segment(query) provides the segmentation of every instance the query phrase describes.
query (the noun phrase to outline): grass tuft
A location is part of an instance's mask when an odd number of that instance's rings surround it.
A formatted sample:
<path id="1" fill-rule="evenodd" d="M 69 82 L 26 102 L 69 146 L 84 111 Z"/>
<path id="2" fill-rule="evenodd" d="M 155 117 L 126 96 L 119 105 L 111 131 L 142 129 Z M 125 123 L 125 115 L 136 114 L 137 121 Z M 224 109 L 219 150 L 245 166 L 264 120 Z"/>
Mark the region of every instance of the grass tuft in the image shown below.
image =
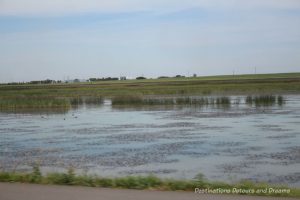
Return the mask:
<path id="1" fill-rule="evenodd" d="M 38 166 L 33 166 L 33 170 L 29 173 L 7 172 L 0 172 L 0 182 L 13 182 L 32 183 L 47 184 L 70 185 L 74 185 L 94 187 L 125 188 L 123 189 L 150 189 L 167 190 L 178 191 L 176 190 L 185 191 L 193 191 L 197 188 L 224 189 L 228 189 L 237 188 L 243 190 L 255 190 L 269 188 L 290 190 L 290 193 L 262 193 L 258 195 L 272 196 L 300 197 L 300 188 L 291 188 L 284 186 L 271 185 L 267 183 L 258 183 L 248 180 L 243 180 L 239 182 L 231 184 L 227 183 L 214 181 L 214 182 L 207 180 L 203 174 L 198 174 L 192 180 L 162 179 L 153 175 L 145 176 L 134 176 L 118 177 L 114 178 L 110 177 L 103 177 L 88 175 L 76 175 L 73 169 L 71 168 L 65 173 L 49 173 L 45 175 L 42 175 Z M 241 191 L 234 194 L 243 194 Z"/>

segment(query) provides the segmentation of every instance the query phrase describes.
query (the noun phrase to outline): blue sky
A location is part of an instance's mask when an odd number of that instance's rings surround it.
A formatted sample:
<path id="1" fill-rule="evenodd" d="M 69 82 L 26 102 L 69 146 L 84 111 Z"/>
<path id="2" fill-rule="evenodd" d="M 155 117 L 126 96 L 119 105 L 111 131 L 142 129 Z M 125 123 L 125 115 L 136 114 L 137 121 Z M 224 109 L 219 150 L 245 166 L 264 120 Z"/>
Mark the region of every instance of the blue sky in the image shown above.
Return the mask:
<path id="1" fill-rule="evenodd" d="M 35 0 L 0 0 L 0 82 L 39 80 L 48 78 L 53 79 L 80 78 L 115 76 L 123 76 L 133 77 L 140 76 L 155 77 L 163 75 L 170 76 L 180 74 L 188 76 L 194 73 L 201 75 L 230 74 L 234 71 L 238 73 L 254 73 L 255 66 L 258 73 L 292 72 L 300 71 L 300 0 L 254 0 L 250 1 L 234 0 L 205 0 L 191 1 L 167 0 L 163 1 L 129 0 L 102 1 L 90 0 L 55 0 L 47 2 Z"/>

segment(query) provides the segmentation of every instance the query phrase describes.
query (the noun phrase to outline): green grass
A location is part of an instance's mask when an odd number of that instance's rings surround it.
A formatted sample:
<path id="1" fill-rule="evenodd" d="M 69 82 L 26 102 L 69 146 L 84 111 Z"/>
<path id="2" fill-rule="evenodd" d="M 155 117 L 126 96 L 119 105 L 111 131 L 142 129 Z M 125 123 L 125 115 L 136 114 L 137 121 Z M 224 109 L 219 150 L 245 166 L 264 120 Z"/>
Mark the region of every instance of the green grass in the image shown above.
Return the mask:
<path id="1" fill-rule="evenodd" d="M 45 184 L 68 185 L 73 185 L 95 187 L 120 188 L 129 189 L 150 189 L 179 191 L 193 191 L 197 188 L 204 189 L 220 189 L 218 188 L 227 189 L 232 189 L 234 188 L 247 190 L 252 189 L 256 190 L 268 188 L 281 189 L 286 189 L 290 190 L 290 193 L 281 193 L 277 194 L 273 193 L 268 193 L 252 194 L 252 195 L 275 196 L 300 197 L 300 188 L 290 188 L 286 186 L 271 185 L 266 183 L 257 183 L 247 180 L 245 180 L 231 184 L 223 182 L 216 182 L 209 181 L 201 174 L 197 175 L 194 179 L 189 180 L 167 179 L 162 179 L 152 175 L 146 176 L 137 176 L 115 177 L 116 178 L 108 177 L 102 177 L 94 175 L 76 175 L 72 169 L 70 169 L 65 173 L 49 173 L 43 176 L 42 174 L 37 166 L 33 166 L 33 171 L 29 173 L 9 172 L 0 172 L 0 182 L 17 182 L 28 183 Z M 243 194 L 243 192 L 237 192 L 236 194 Z"/>
<path id="2" fill-rule="evenodd" d="M 71 108 L 72 107 L 74 107 L 85 104 L 88 105 L 99 105 L 103 104 L 103 99 L 104 98 L 95 96 L 96 97 L 79 97 L 81 96 L 73 97 L 59 97 L 45 96 L 41 96 L 33 95 L 35 96 L 15 95 L 17 96 L 7 97 L 0 97 L 0 110 L 3 111 L 8 111 L 32 109 L 60 109 L 67 110 Z"/>
<path id="3" fill-rule="evenodd" d="M 267 74 L 245 75 L 231 76 L 233 75 L 189 78 L 171 78 L 157 79 L 137 80 L 115 81 L 84 83 L 36 85 L 0 85 L 0 104 L 1 108 L 21 108 L 25 107 L 32 108 L 41 108 L 46 107 L 50 108 L 63 106 L 67 107 L 73 104 L 81 104 L 81 99 L 87 97 L 119 98 L 135 96 L 143 98 L 148 96 L 159 95 L 189 96 L 194 95 L 215 95 L 219 96 L 238 95 L 280 94 L 300 94 L 300 73 L 287 73 L 285 74 Z M 67 102 L 68 99 L 77 99 L 78 101 Z M 93 100 L 85 103 L 94 104 Z M 149 104 L 156 104 L 156 102 L 149 102 Z"/>
<path id="4" fill-rule="evenodd" d="M 70 107 L 70 103 L 65 99 L 61 99 L 50 97 L 42 97 L 30 96 L 25 97 L 17 96 L 16 97 L 8 98 L 0 98 L 0 110 L 7 109 L 19 109 L 38 108 L 42 109 L 45 108 L 68 108 Z"/>

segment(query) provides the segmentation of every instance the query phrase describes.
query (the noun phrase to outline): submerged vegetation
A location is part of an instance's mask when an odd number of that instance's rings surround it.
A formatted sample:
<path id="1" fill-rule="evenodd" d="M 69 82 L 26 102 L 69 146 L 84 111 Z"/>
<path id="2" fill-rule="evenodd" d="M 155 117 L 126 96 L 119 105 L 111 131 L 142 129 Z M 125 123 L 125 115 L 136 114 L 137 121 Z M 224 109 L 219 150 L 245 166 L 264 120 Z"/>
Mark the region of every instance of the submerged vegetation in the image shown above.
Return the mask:
<path id="1" fill-rule="evenodd" d="M 158 96 L 154 97 L 140 96 L 116 96 L 111 99 L 112 106 L 160 106 L 158 105 L 167 106 L 187 106 L 208 107 L 208 106 L 220 108 L 228 108 L 232 105 L 239 105 L 241 102 L 241 97 L 234 99 L 230 97 L 226 96 L 217 97 L 211 96 L 186 96 L 180 97 L 176 96 L 162 97 Z M 48 97 L 40 97 L 32 96 L 34 97 L 23 98 L 25 97 L 7 98 L 0 98 L 0 110 L 5 111 L 11 110 L 34 109 L 65 109 L 76 108 L 80 106 L 87 105 L 85 106 L 94 105 L 102 105 L 105 99 L 101 97 L 62 97 L 58 98 Z M 277 105 L 282 106 L 285 102 L 284 96 L 279 95 L 277 96 L 273 95 L 258 95 L 254 96 L 248 95 L 250 96 L 245 97 L 243 102 L 249 106 L 262 107 Z"/>
<path id="2" fill-rule="evenodd" d="M 156 79 L 122 80 L 124 81 L 113 80 L 97 82 L 77 83 L 34 84 L 8 85 L 4 84 L 0 85 L 0 110 L 61 108 L 68 109 L 75 106 L 84 105 L 103 104 L 103 98 L 112 99 L 113 105 L 139 104 L 150 105 L 215 105 L 230 106 L 231 103 L 227 96 L 234 95 L 249 95 L 248 104 L 254 104 L 258 106 L 264 106 L 272 103 L 263 103 L 274 101 L 271 99 L 256 97 L 264 94 L 275 94 L 280 95 L 298 93 L 300 92 L 300 77 L 299 73 L 292 73 L 288 74 L 266 74 L 248 75 L 226 76 L 170 78 Z M 280 105 L 284 104 L 284 100 L 279 95 L 276 99 L 276 103 Z M 148 98 L 152 96 L 173 96 L 173 98 Z M 213 100 L 204 96 L 211 96 L 215 99 Z M 193 98 L 193 96 L 197 96 L 202 98 Z"/>
<path id="3" fill-rule="evenodd" d="M 83 105 L 99 105 L 103 104 L 104 100 L 102 97 L 96 97 L 98 96 L 92 97 L 82 97 L 78 96 L 78 97 L 67 98 L 67 99 L 72 107 L 75 107 Z"/>
<path id="4" fill-rule="evenodd" d="M 270 185 L 266 183 L 257 183 L 252 181 L 246 180 L 231 184 L 222 182 L 215 182 L 209 181 L 201 174 L 196 175 L 194 179 L 189 180 L 163 179 L 159 178 L 153 175 L 143 176 L 137 176 L 115 177 L 116 178 L 108 177 L 102 177 L 94 175 L 76 175 L 72 168 L 65 173 L 49 173 L 45 175 L 42 174 L 38 166 L 33 166 L 33 171 L 28 173 L 10 172 L 0 172 L 0 182 L 15 182 L 30 183 L 47 184 L 70 185 L 74 185 L 94 187 L 122 188 L 129 189 L 148 189 L 169 190 L 194 191 L 195 188 L 206 189 L 230 190 L 233 188 L 237 188 L 239 192 L 233 192 L 230 194 L 245 194 L 254 195 L 277 196 L 300 197 L 300 190 L 296 188 L 291 188 L 284 186 L 280 186 Z M 253 193 L 247 191 L 256 190 L 262 190 L 267 188 L 272 188 L 274 192 L 262 193 Z M 278 192 L 283 191 L 285 192 Z"/>
<path id="5" fill-rule="evenodd" d="M 276 104 L 280 106 L 282 106 L 285 102 L 284 98 L 280 95 L 279 96 L 269 95 L 262 95 L 258 96 L 247 96 L 246 99 L 246 104 L 251 105 L 249 106 L 256 105 L 254 106 L 259 107 L 272 106 Z"/>
<path id="6" fill-rule="evenodd" d="M 33 109 L 67 109 L 81 105 L 100 105 L 104 102 L 102 97 L 74 97 L 70 98 L 56 97 L 58 98 L 52 97 L 28 96 L 20 97 L 16 96 L 18 97 L 8 98 L 0 98 L 0 110 L 4 111 L 11 110 Z"/>
<path id="7" fill-rule="evenodd" d="M 230 97 L 164 97 L 155 97 L 151 98 L 135 96 L 126 96 L 124 97 L 114 97 L 112 100 L 112 105 L 138 105 L 136 106 L 143 105 L 184 105 L 207 106 L 211 105 L 222 106 L 220 105 L 230 106 L 231 102 Z"/>
<path id="8" fill-rule="evenodd" d="M 201 107 L 206 106 L 210 106 L 220 108 L 228 108 L 232 105 L 238 105 L 244 102 L 246 105 L 250 106 L 254 105 L 256 107 L 264 107 L 277 105 L 281 106 L 285 103 L 285 99 L 280 95 L 277 96 L 273 95 L 258 95 L 256 96 L 252 96 L 240 97 L 233 99 L 227 96 L 219 97 L 212 97 L 214 96 L 208 97 L 197 96 L 191 97 L 148 97 L 132 96 L 116 97 L 112 99 L 112 105 L 133 105 L 137 106 L 144 105 L 171 105 L 197 106 Z"/>

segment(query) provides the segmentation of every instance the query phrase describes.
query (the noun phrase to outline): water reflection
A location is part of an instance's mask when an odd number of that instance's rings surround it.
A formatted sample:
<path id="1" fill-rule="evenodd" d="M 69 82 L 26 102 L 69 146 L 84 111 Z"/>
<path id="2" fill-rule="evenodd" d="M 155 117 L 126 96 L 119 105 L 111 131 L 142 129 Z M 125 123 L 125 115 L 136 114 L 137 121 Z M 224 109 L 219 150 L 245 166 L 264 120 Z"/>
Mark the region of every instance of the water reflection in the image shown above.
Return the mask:
<path id="1" fill-rule="evenodd" d="M 267 107 L 276 105 L 281 106 L 285 103 L 285 99 L 281 95 L 277 96 L 271 95 L 262 95 L 258 96 L 247 96 L 245 100 L 246 104 L 248 104 L 250 106 L 254 105 L 256 107 Z"/>
<path id="2" fill-rule="evenodd" d="M 101 106 L 105 104 L 116 110 L 127 110 L 146 111 L 157 110 L 172 110 L 189 109 L 191 108 L 199 110 L 208 108 L 213 109 L 230 110 L 233 106 L 236 110 L 237 107 L 246 105 L 250 107 L 254 106 L 254 107 L 258 108 L 262 107 L 281 106 L 285 105 L 286 99 L 282 96 L 268 95 L 252 96 L 229 96 L 215 97 L 211 96 L 207 97 L 199 96 L 175 97 L 138 97 L 134 96 L 116 97 L 109 99 L 105 99 L 102 97 L 78 97 L 64 98 L 64 101 L 68 102 L 71 106 L 55 107 L 39 107 L 33 108 L 13 107 L 9 109 L 0 109 L 0 112 L 4 113 L 45 114 L 66 114 L 69 110 L 79 109 L 83 107 L 87 107 L 93 108 Z"/>
<path id="3" fill-rule="evenodd" d="M 105 176 L 113 176 L 133 174 L 140 175 L 151 173 L 161 176 L 176 178 L 192 178 L 201 171 L 209 179 L 229 181 L 231 176 L 238 179 L 247 178 L 252 178 L 290 184 L 300 185 L 299 171 L 300 163 L 299 155 L 300 123 L 300 95 L 291 95 L 283 98 L 285 102 L 280 106 L 281 99 L 276 96 L 276 104 L 265 104 L 269 107 L 255 107 L 255 100 L 251 105 L 246 103 L 247 96 L 231 96 L 223 100 L 216 97 L 190 97 L 182 102 L 198 98 L 198 101 L 209 102 L 200 104 L 186 103 L 166 105 L 113 105 L 110 99 L 104 99 L 101 105 L 80 103 L 76 109 L 71 108 L 63 114 L 44 116 L 44 118 L 35 114 L 17 115 L 9 115 L 5 113 L 0 113 L 0 166 L 6 170 L 18 170 L 31 169 L 30 165 L 35 162 L 40 163 L 42 171 L 45 167 L 50 171 L 60 168 L 67 168 L 71 166 L 77 169 L 87 169 L 91 172 Z M 229 101 L 231 105 L 224 110 L 221 105 L 229 105 Z M 34 111 L 41 116 L 41 112 Z M 289 177 L 295 177 L 291 181 Z"/>
<path id="4" fill-rule="evenodd" d="M 119 98 L 119 97 L 111 99 L 111 105 L 113 109 L 124 110 L 165 110 L 194 109 L 200 110 L 205 109 L 213 109 L 228 110 L 233 108 L 235 109 L 239 107 L 244 108 L 245 106 L 258 108 L 265 108 L 275 106 L 283 106 L 286 101 L 284 97 L 280 95 L 277 96 L 273 95 L 261 95 L 259 96 L 239 96 L 205 97 L 200 96 L 184 97 L 154 97 L 150 98 L 144 97 L 129 97 Z"/>

